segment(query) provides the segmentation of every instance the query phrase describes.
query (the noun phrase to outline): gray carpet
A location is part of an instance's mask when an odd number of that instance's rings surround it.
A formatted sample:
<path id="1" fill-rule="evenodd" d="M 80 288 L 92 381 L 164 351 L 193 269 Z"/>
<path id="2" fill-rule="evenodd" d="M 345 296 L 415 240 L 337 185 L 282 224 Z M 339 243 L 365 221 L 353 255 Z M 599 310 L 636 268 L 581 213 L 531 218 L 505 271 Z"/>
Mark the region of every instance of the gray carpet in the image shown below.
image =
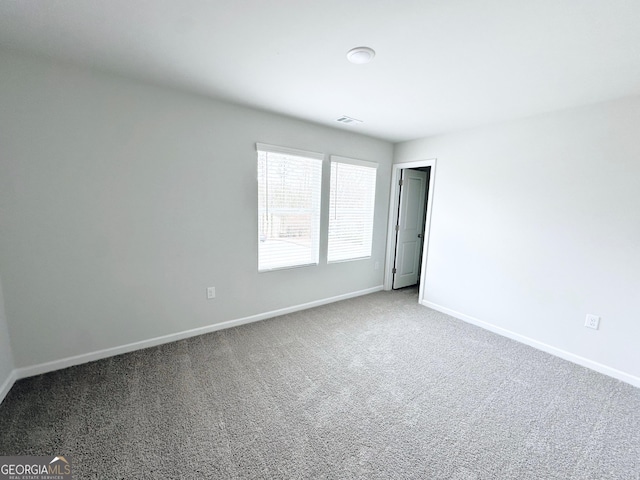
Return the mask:
<path id="1" fill-rule="evenodd" d="M 18 381 L 0 407 L 0 454 L 61 454 L 72 460 L 77 479 L 331 478 L 466 479 L 640 479 L 640 390 L 418 305 L 415 289 L 396 292 L 382 292 Z"/>

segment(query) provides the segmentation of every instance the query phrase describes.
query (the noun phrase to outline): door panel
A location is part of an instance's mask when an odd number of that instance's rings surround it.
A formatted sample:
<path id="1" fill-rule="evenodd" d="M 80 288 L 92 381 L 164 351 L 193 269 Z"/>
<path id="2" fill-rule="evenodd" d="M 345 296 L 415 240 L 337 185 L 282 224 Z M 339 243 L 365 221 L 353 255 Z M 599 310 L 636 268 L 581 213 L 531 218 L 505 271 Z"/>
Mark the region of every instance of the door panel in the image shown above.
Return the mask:
<path id="1" fill-rule="evenodd" d="M 425 185 L 425 178 L 414 178 L 412 172 L 405 181 L 405 183 L 402 188 L 407 190 L 408 199 L 404 213 L 405 217 L 403 222 L 401 225 L 406 230 L 419 231 L 424 211 L 424 205 L 420 206 L 419 204 L 421 192 Z M 419 174 L 424 172 L 415 172 Z"/>
<path id="2" fill-rule="evenodd" d="M 400 271 L 405 275 L 412 275 L 416 273 L 416 258 L 417 242 L 407 242 L 402 245 L 402 251 L 400 256 L 401 260 L 401 264 Z"/>
<path id="3" fill-rule="evenodd" d="M 423 242 L 425 204 L 428 176 L 426 172 L 408 169 L 403 169 L 402 174 L 402 184 L 400 188 L 400 199 L 396 246 L 395 266 L 396 272 L 393 278 L 393 288 L 396 289 L 417 284 L 419 277 L 420 261 Z"/>

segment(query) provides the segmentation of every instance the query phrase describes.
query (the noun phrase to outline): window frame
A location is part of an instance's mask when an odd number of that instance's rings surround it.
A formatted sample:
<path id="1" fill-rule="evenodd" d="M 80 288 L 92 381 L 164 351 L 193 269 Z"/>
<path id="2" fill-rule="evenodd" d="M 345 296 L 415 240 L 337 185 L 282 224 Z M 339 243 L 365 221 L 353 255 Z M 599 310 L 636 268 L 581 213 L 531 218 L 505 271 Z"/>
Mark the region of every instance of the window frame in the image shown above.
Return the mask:
<path id="1" fill-rule="evenodd" d="M 327 264 L 331 264 L 347 262 L 370 259 L 373 255 L 373 242 L 375 227 L 375 209 L 378 174 L 378 163 L 374 162 L 335 155 L 331 155 L 329 164 L 330 170 L 330 183 L 328 191 L 329 199 L 329 216 L 327 226 Z M 368 255 L 345 258 L 330 260 L 330 251 L 331 237 L 330 233 L 331 227 L 331 201 L 334 194 L 332 187 L 333 164 L 342 164 L 370 168 L 374 170 L 373 186 L 370 223 L 371 227 L 370 249 Z"/>
<path id="2" fill-rule="evenodd" d="M 316 261 L 308 263 L 301 263 L 290 265 L 284 265 L 267 268 L 261 268 L 260 255 L 260 228 L 261 200 L 258 196 L 258 217 L 257 226 L 258 232 L 257 267 L 258 273 L 264 273 L 274 271 L 316 266 L 320 264 L 320 251 L 322 231 L 322 218 L 323 184 L 323 177 L 325 154 L 316 152 L 256 142 L 256 175 L 258 195 L 260 191 L 259 165 L 261 153 L 292 156 L 319 162 L 319 168 L 317 192 L 311 192 L 311 197 L 317 195 L 317 199 L 312 201 L 317 207 L 317 211 L 312 212 L 312 223 L 309 227 L 316 232 L 311 234 L 311 243 L 312 254 Z"/>

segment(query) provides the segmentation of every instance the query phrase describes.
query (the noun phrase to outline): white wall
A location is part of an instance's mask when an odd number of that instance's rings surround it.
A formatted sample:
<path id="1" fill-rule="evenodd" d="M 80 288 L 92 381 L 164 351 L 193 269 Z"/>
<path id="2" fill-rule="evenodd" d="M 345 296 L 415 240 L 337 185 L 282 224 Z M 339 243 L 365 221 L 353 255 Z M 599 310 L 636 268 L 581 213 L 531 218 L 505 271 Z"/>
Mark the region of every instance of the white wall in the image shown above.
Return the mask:
<path id="1" fill-rule="evenodd" d="M 0 277 L 0 403 L 13 383 L 13 376 L 12 378 L 14 367 L 13 358 L 5 312 L 3 295 L 2 282 Z"/>
<path id="2" fill-rule="evenodd" d="M 621 100 L 463 132 L 396 144 L 395 163 L 437 157 L 433 211 L 426 281 L 426 301 L 622 372 L 640 379 L 640 231 L 640 97 Z M 602 316 L 600 331 L 583 328 L 586 313 Z"/>
<path id="3" fill-rule="evenodd" d="M 3 276 L 7 318 L 17 367 L 29 366 L 375 287 L 383 284 L 383 269 L 374 270 L 375 261 L 384 262 L 385 236 L 393 145 L 379 140 L 100 73 L 7 53 L 0 54 L 1 142 L 0 193 L 2 232 L 0 239 L 0 270 Z M 372 259 L 326 266 L 326 227 L 320 266 L 257 274 L 257 229 L 256 142 L 261 142 L 379 162 L 373 255 Z M 216 286 L 217 299 L 207 302 L 205 287 Z"/>

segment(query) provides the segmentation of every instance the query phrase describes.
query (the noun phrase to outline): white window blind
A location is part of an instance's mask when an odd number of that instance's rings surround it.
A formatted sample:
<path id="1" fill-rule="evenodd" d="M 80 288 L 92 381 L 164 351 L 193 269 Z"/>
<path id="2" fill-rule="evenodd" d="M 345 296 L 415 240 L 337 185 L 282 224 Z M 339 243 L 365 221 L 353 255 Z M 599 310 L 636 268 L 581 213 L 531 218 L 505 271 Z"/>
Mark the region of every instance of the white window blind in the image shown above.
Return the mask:
<path id="1" fill-rule="evenodd" d="M 371 257 L 377 164 L 340 157 L 331 156 L 331 174 L 328 249 L 328 262 L 334 262 Z"/>
<path id="2" fill-rule="evenodd" d="M 258 261 L 258 270 L 262 271 L 308 265 L 318 265 L 319 253 L 319 229 L 322 167 L 323 155 L 318 153 L 301 151 L 257 143 L 258 157 L 258 232 L 259 236 Z"/>

